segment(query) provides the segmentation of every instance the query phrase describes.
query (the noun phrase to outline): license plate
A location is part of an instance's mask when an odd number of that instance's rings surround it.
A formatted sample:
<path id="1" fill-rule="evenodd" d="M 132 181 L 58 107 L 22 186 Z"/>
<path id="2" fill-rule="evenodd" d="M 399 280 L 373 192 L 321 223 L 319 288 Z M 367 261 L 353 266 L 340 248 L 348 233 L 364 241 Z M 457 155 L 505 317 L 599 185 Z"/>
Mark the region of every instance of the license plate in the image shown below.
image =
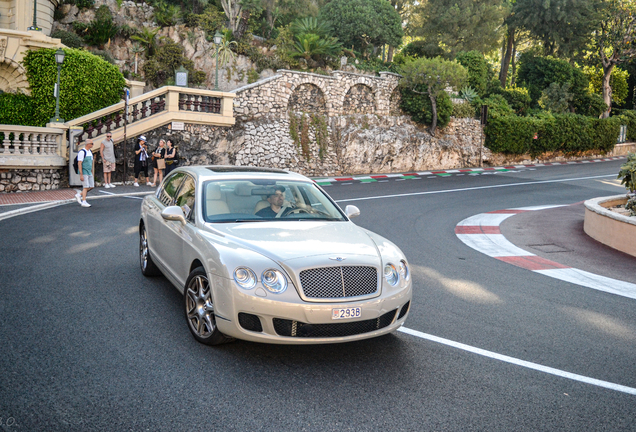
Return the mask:
<path id="1" fill-rule="evenodd" d="M 361 318 L 361 307 L 353 307 L 351 308 L 336 308 L 332 309 L 332 319 L 335 320 L 355 318 Z"/>

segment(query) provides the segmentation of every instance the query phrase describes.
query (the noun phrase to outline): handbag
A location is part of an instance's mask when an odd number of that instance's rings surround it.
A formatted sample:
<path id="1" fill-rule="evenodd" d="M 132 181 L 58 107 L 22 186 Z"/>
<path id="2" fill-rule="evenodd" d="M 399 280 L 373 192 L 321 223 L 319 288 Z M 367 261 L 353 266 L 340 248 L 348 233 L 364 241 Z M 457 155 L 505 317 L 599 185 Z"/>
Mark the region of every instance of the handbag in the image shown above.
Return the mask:
<path id="1" fill-rule="evenodd" d="M 157 161 L 157 168 L 160 169 L 165 169 L 166 165 L 165 160 L 161 158 L 158 158 Z"/>

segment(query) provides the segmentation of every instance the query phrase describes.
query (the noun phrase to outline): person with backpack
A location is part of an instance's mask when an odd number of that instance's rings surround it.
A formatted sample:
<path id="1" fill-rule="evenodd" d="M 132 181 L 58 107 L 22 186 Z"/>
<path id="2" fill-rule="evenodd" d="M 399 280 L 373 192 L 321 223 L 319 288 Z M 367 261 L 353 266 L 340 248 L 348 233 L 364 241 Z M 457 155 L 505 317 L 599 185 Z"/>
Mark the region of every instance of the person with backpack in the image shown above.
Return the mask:
<path id="1" fill-rule="evenodd" d="M 177 148 L 173 146 L 172 140 L 168 138 L 167 143 L 167 147 L 165 157 L 166 168 L 165 169 L 165 176 L 167 176 L 171 171 L 177 167 L 179 162 Z"/>
<path id="2" fill-rule="evenodd" d="M 77 191 L 75 198 L 82 207 L 91 207 L 91 205 L 87 203 L 86 198 L 88 192 L 94 188 L 94 178 L 93 173 L 94 161 L 93 154 L 91 150 L 93 146 L 93 142 L 90 138 L 86 140 L 84 148 L 80 150 L 77 156 L 78 166 L 78 173 L 83 186 L 82 192 Z"/>

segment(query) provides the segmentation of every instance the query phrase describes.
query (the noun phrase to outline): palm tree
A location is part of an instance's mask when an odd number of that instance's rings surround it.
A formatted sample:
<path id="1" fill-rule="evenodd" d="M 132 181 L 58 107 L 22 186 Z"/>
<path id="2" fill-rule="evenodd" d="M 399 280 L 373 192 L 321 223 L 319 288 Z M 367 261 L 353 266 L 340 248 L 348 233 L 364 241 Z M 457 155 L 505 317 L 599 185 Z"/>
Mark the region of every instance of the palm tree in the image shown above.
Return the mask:
<path id="1" fill-rule="evenodd" d="M 156 50 L 158 46 L 158 42 L 156 37 L 161 28 L 156 28 L 152 29 L 145 27 L 136 35 L 131 36 L 131 39 L 135 40 L 141 43 L 145 48 L 146 53 L 146 57 L 148 58 L 155 54 Z"/>
<path id="2" fill-rule="evenodd" d="M 138 72 L 138 58 L 139 54 L 144 52 L 145 50 L 140 44 L 136 43 L 135 43 L 130 50 L 135 56 L 134 71 L 135 74 L 139 73 Z"/>

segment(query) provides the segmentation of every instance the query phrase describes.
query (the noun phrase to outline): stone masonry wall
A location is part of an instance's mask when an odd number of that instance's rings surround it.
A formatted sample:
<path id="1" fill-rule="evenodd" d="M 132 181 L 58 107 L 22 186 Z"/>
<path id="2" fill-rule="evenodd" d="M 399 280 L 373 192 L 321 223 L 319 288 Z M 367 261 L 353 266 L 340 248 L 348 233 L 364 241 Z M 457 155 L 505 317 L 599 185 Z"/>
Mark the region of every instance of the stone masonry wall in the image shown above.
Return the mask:
<path id="1" fill-rule="evenodd" d="M 56 169 L 25 169 L 23 170 L 0 170 L 0 192 L 44 191 L 45 190 L 58 189 L 60 186 L 60 171 Z"/>

